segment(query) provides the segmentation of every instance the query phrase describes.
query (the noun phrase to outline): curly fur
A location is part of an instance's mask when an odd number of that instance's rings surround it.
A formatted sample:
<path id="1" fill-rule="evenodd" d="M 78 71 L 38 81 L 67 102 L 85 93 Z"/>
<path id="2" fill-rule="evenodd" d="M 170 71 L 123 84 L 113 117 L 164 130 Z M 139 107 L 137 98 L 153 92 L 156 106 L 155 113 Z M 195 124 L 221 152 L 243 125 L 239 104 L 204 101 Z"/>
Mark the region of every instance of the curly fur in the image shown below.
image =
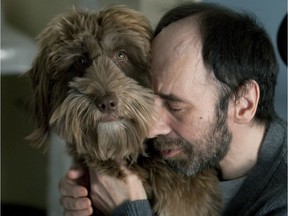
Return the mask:
<path id="1" fill-rule="evenodd" d="M 68 152 L 74 157 L 75 161 L 83 163 L 87 166 L 92 166 L 102 172 L 121 177 L 121 171 L 115 161 L 126 160 L 133 170 L 141 176 L 150 201 L 155 213 L 160 216 L 179 215 L 219 215 L 220 201 L 217 180 L 214 172 L 209 170 L 195 177 L 189 177 L 178 175 L 162 161 L 152 150 L 147 158 L 144 142 L 154 118 L 153 102 L 153 94 L 150 88 L 150 43 L 152 36 L 152 30 L 146 18 L 136 11 L 120 6 L 115 6 L 95 12 L 73 9 L 66 13 L 56 17 L 38 37 L 39 51 L 28 74 L 32 80 L 34 92 L 34 117 L 37 123 L 36 128 L 27 138 L 36 146 L 46 146 L 49 141 L 50 133 L 55 132 L 66 141 Z"/>

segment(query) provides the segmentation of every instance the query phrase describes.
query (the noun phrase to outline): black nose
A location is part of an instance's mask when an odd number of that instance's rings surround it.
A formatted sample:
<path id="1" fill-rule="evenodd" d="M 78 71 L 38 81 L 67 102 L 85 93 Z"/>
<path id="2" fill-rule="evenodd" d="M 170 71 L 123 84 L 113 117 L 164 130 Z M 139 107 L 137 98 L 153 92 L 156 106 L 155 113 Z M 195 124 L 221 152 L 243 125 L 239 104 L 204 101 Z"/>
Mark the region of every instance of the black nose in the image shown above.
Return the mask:
<path id="1" fill-rule="evenodd" d="M 108 113 L 112 112 L 116 110 L 118 105 L 118 100 L 116 96 L 114 95 L 105 95 L 101 97 L 100 97 L 98 101 L 97 99 L 97 108 L 103 113 Z"/>

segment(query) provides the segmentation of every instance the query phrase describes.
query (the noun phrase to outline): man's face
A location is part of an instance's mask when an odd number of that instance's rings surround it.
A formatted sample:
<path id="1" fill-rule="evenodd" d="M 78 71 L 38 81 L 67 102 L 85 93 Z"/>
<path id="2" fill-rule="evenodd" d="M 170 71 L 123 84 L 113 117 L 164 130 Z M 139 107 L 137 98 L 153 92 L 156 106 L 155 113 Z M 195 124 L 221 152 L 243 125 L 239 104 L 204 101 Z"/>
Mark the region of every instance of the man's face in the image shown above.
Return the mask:
<path id="1" fill-rule="evenodd" d="M 159 118 L 150 132 L 150 137 L 157 137 L 155 141 L 155 147 L 166 161 L 176 172 L 183 173 L 187 175 L 194 175 L 208 167 L 217 165 L 227 152 L 231 138 L 231 134 L 228 129 L 226 118 L 226 113 L 224 113 L 218 108 L 219 100 L 219 90 L 214 79 L 204 66 L 201 52 L 202 48 L 202 44 L 196 22 L 187 18 L 171 24 L 162 30 L 152 43 L 152 71 L 153 87 L 155 92 L 158 96 L 156 102 Z"/>

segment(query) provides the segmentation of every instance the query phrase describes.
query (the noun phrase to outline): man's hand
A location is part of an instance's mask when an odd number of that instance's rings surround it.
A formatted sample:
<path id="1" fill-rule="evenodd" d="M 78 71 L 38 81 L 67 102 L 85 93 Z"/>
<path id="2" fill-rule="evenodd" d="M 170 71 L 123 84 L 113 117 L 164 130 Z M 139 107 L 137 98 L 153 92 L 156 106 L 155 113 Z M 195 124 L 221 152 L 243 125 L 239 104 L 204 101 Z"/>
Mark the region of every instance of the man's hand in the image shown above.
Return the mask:
<path id="1" fill-rule="evenodd" d="M 93 211 L 91 201 L 88 197 L 88 192 L 87 188 L 89 187 L 87 179 L 88 175 L 88 170 L 84 170 L 84 168 L 71 168 L 66 174 L 59 182 L 59 189 L 61 196 L 60 201 L 64 209 L 64 216 L 85 216 L 92 215 Z"/>
<path id="2" fill-rule="evenodd" d="M 122 204 L 127 201 L 131 201 L 147 199 L 147 196 L 141 181 L 137 175 L 133 173 L 125 166 L 121 166 L 122 171 L 123 170 L 125 177 L 120 179 L 120 178 L 113 177 L 106 175 L 102 175 L 94 170 L 90 168 L 89 173 L 90 173 L 91 191 L 91 197 L 94 206 L 95 206 L 105 214 L 110 215 L 113 210 Z"/>
<path id="3" fill-rule="evenodd" d="M 126 201 L 133 201 L 147 199 L 147 196 L 141 181 L 138 176 L 129 170 L 126 166 L 122 165 L 121 168 L 125 176 L 122 179 L 98 173 L 95 169 L 91 168 L 89 169 L 90 181 L 90 194 L 92 201 L 88 198 L 89 179 L 87 179 L 88 175 L 88 171 L 83 168 L 71 168 L 64 177 L 60 180 L 59 189 L 61 196 L 60 200 L 66 216 L 85 216 L 92 215 L 93 211 L 92 205 L 103 212 L 106 215 L 110 215 L 112 211 Z"/>

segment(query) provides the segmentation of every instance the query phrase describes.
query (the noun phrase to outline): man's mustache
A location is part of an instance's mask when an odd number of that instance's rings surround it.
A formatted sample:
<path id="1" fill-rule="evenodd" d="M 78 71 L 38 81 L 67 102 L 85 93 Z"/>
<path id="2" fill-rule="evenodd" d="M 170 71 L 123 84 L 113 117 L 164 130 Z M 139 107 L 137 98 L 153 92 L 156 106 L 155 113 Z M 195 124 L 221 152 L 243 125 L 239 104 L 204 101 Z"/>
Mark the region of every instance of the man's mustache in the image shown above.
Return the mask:
<path id="1" fill-rule="evenodd" d="M 163 136 L 158 136 L 158 137 L 153 139 L 153 143 L 154 147 L 156 150 L 169 149 L 178 149 L 179 147 L 184 148 L 187 146 L 190 146 L 189 142 L 182 138 L 172 138 L 165 136 L 161 135 Z"/>

